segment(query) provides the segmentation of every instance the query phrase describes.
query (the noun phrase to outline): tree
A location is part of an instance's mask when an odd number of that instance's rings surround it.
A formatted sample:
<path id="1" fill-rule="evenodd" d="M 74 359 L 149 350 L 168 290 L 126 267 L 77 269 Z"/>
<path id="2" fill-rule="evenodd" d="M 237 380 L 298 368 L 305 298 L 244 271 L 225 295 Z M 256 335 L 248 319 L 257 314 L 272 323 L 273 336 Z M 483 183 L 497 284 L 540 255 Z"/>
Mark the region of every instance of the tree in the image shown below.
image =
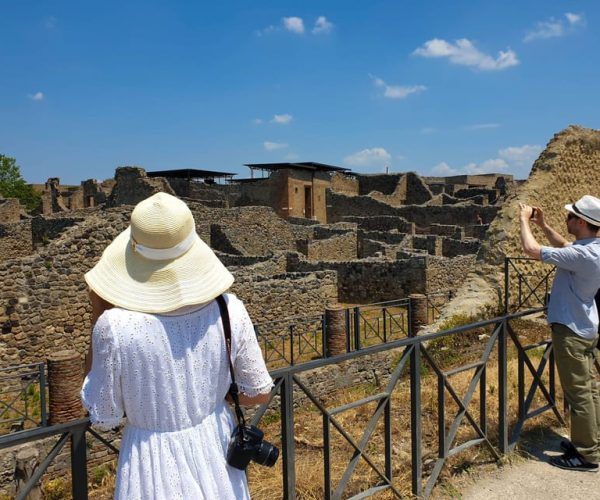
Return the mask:
<path id="1" fill-rule="evenodd" d="M 41 195 L 34 190 L 32 186 L 27 184 L 21 176 L 20 168 L 16 163 L 16 159 L 0 154 L 0 196 L 7 198 L 17 198 L 25 206 L 27 210 L 32 210 L 38 207 L 41 201 Z"/>

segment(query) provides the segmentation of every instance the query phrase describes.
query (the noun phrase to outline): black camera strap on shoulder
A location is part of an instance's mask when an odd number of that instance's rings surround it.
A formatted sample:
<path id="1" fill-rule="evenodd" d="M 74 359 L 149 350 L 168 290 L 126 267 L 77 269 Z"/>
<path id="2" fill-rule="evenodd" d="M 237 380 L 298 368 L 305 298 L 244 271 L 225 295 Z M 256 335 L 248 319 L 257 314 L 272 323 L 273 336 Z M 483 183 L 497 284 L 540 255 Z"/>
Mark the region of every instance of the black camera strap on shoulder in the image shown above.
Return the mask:
<path id="1" fill-rule="evenodd" d="M 223 295 L 219 295 L 216 299 L 219 306 L 223 327 L 230 373 L 232 383 L 231 384 L 228 392 L 233 400 L 239 429 L 246 425 L 245 418 L 239 403 L 239 391 L 235 378 L 233 366 L 231 358 L 231 327 L 227 304 Z"/>

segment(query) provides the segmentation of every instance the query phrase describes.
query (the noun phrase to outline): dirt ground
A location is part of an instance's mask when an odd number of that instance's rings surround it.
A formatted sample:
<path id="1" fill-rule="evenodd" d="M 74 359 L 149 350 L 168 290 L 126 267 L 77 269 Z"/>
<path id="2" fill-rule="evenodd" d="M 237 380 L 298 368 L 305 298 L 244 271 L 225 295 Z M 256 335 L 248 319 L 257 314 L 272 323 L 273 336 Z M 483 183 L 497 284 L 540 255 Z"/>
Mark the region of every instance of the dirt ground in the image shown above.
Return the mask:
<path id="1" fill-rule="evenodd" d="M 560 454 L 558 444 L 567 430 L 560 428 L 549 431 L 544 435 L 527 440 L 522 449 L 513 454 L 506 465 L 491 468 L 485 471 L 479 471 L 474 475 L 464 478 L 464 482 L 457 484 L 451 491 L 439 492 L 436 498 L 459 498 L 465 500 L 491 500 L 496 499 L 531 500 L 556 498 L 562 500 L 600 499 L 600 473 L 568 471 L 557 468 L 548 464 L 549 457 Z"/>

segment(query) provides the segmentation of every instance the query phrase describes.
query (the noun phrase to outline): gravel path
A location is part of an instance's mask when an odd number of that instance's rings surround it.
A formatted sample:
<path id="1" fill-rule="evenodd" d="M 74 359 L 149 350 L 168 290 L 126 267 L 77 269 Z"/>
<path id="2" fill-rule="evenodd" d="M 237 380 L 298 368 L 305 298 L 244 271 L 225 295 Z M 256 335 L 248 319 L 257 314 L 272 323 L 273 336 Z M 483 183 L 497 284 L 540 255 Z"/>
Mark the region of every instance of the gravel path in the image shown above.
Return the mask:
<path id="1" fill-rule="evenodd" d="M 553 432 L 542 442 L 528 443 L 524 458 L 519 460 L 514 465 L 507 465 L 489 474 L 485 474 L 461 491 L 461 499 L 466 500 L 483 500 L 500 499 L 523 500 L 551 499 L 570 500 L 585 500 L 600 499 L 600 473 L 568 471 L 557 468 L 548 464 L 549 457 L 560 454 L 559 449 L 560 435 Z"/>

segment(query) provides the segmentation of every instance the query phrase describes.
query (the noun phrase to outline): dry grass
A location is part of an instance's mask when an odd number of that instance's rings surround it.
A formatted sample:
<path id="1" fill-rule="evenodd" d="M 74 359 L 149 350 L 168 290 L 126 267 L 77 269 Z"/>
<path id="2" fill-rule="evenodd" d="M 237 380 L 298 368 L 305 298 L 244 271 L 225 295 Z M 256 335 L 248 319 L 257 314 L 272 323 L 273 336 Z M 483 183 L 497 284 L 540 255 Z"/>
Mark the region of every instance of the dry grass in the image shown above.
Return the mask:
<path id="1" fill-rule="evenodd" d="M 315 500 L 324 497 L 324 476 L 323 417 L 314 405 L 310 403 L 294 413 L 296 492 L 298 499 Z M 411 497 L 410 395 L 408 378 L 403 376 L 394 389 L 391 400 L 393 484 L 403 496 Z M 463 451 L 445 462 L 432 498 L 458 498 L 464 478 L 496 466 L 496 459 L 485 445 L 479 445 Z M 422 440 L 424 485 L 437 459 L 438 411 L 437 376 L 423 360 L 422 381 Z M 477 360 L 482 352 L 491 327 L 431 343 L 427 348 L 432 358 L 445 370 L 457 365 L 457 360 L 462 365 Z M 282 459 L 272 469 L 251 464 L 248 471 L 249 481 L 252 496 L 255 500 L 282 498 Z M 498 408 L 497 360 L 494 355 L 488 364 L 486 388 L 488 433 L 493 444 L 497 444 Z M 337 486 L 354 451 L 351 445 L 331 426 L 330 449 L 332 488 Z M 357 443 L 360 439 L 366 424 L 377 406 L 373 402 L 339 414 L 335 417 L 342 427 Z M 381 392 L 383 388 L 366 383 L 341 390 L 321 401 L 328 410 Z M 378 476 L 364 459 L 360 459 L 341 497 L 349 497 L 377 484 Z M 510 425 L 515 422 L 517 411 L 517 369 L 516 350 L 509 341 L 509 358 L 508 380 Z M 511 323 L 524 345 L 548 337 L 548 327 L 537 322 L 520 320 Z M 383 417 L 379 422 L 366 447 L 366 452 L 380 470 L 384 470 L 384 444 Z M 98 500 L 110 498 L 114 487 L 114 473 L 98 473 L 99 480 L 96 485 L 91 484 L 90 498 Z M 268 413 L 260 425 L 265 431 L 267 439 L 276 445 L 281 446 L 281 423 L 276 413 Z M 450 382 L 462 399 L 475 370 L 470 370 L 450 376 Z M 473 429 L 465 419 L 458 430 L 453 447 L 477 436 Z M 553 425 L 557 422 L 551 413 L 547 412 L 525 425 L 525 430 Z M 446 410 L 445 425 L 447 429 L 459 408 L 446 390 L 445 396 Z M 479 420 L 479 388 L 467 408 L 475 420 Z M 374 496 L 382 499 L 395 498 L 389 490 Z M 542 351 L 538 350 L 529 352 L 535 365 Z M 545 404 L 538 392 L 534 406 Z M 503 457 L 502 461 L 519 459 L 517 455 Z M 531 382 L 531 376 L 526 375 L 526 384 Z M 67 495 L 46 498 L 71 498 Z"/>

